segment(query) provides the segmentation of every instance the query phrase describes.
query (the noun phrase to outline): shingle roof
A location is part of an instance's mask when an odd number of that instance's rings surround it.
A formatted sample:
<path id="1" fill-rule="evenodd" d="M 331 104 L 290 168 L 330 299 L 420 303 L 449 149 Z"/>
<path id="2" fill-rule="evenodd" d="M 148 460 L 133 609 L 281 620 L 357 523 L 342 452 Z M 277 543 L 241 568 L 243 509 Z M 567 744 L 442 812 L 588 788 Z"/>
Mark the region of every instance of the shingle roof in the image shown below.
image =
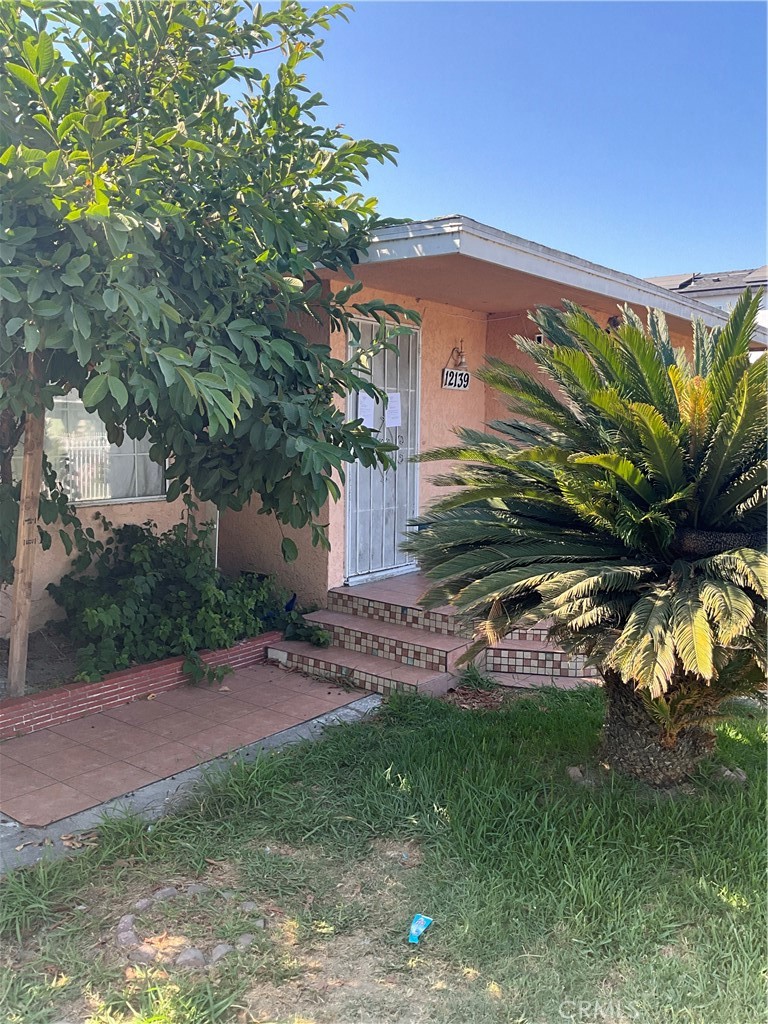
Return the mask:
<path id="1" fill-rule="evenodd" d="M 738 294 L 748 287 L 755 288 L 768 284 L 768 265 L 754 269 L 738 270 L 701 274 L 701 273 L 673 275 L 648 279 L 650 283 L 681 293 L 704 297 L 707 293 L 729 291 Z"/>

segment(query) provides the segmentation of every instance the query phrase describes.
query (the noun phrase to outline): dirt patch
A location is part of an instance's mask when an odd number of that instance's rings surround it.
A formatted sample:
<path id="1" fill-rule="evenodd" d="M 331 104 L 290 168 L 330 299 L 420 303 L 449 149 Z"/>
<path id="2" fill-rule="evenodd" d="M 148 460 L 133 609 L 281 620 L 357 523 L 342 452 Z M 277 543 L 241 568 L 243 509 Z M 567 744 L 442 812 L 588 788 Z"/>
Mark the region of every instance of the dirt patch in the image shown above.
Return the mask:
<path id="1" fill-rule="evenodd" d="M 508 694 L 501 688 L 483 689 L 467 686 L 461 686 L 449 689 L 443 698 L 446 702 L 465 710 L 498 710 L 503 704 Z"/>
<path id="2" fill-rule="evenodd" d="M 291 864 L 308 859 L 315 865 L 316 890 L 306 888 L 300 877 L 259 885 L 239 861 L 209 860 L 205 873 L 196 877 L 157 871 L 144 876 L 142 864 L 125 863 L 125 872 L 115 886 L 95 886 L 78 894 L 78 903 L 69 910 L 68 930 L 76 929 L 82 976 L 72 983 L 72 1000 L 56 1007 L 59 1017 L 82 1024 L 105 1010 L 97 991 L 87 992 L 80 987 L 96 971 L 103 984 L 130 1001 L 151 986 L 172 989 L 181 979 L 207 981 L 224 992 L 248 978 L 248 990 L 236 999 L 238 1024 L 299 1024 L 338 1024 L 342 1021 L 360 1024 L 422 1024 L 456 1018 L 454 1009 L 486 982 L 443 962 L 428 941 L 419 947 L 407 943 L 407 929 L 413 909 L 407 890 L 423 860 L 422 848 L 412 840 L 372 840 L 368 855 L 345 863 L 281 843 L 258 843 Z M 57 950 L 56 934 L 64 921 L 41 931 L 12 953 L 16 969 L 63 976 L 72 951 L 68 944 Z M 206 962 L 193 969 L 173 963 L 182 951 L 198 949 Z M 121 943 L 120 929 L 135 930 L 140 945 Z M 215 963 L 210 960 L 218 943 L 229 943 L 231 951 Z M 237 941 L 250 933 L 245 949 Z M 281 895 L 274 886 L 286 886 Z"/>
<path id="3" fill-rule="evenodd" d="M 448 690 L 442 698 L 446 702 L 464 710 L 496 710 L 517 700 L 537 700 L 543 696 L 538 690 L 526 688 L 516 688 L 501 684 L 500 685 L 486 688 L 475 686 L 459 686 Z"/>
<path id="4" fill-rule="evenodd" d="M 65 634 L 54 624 L 30 634 L 29 642 L 26 682 L 26 693 L 33 693 L 45 691 L 72 681 L 77 671 L 76 652 Z M 7 674 L 9 643 L 6 638 L 0 638 L 0 698 L 7 696 Z"/>
<path id="5" fill-rule="evenodd" d="M 342 1021 L 370 1024 L 385 1021 L 389 1024 L 414 1024 L 441 1019 L 441 1007 L 467 983 L 446 966 L 438 963 L 427 965 L 423 958 L 403 941 L 402 948 L 395 950 L 377 934 L 361 930 L 332 938 L 295 952 L 297 976 L 278 985 L 265 981 L 253 986 L 241 1000 L 241 1022 L 298 1022 L 311 1021 L 315 1024 L 338 1024 Z"/>

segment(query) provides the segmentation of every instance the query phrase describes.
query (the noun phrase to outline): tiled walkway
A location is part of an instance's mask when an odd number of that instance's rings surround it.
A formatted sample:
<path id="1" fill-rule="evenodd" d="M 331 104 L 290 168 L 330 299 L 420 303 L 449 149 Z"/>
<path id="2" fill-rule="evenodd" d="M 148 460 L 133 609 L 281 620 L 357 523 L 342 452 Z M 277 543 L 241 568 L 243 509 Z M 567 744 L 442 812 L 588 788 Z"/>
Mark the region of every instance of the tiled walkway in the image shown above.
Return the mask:
<path id="1" fill-rule="evenodd" d="M 355 701 L 363 695 L 357 691 L 348 692 L 329 683 L 264 665 L 232 673 L 219 685 L 186 686 L 160 694 L 153 700 L 143 700 L 0 743 L 0 812 L 25 825 L 42 826 L 147 785 Z"/>

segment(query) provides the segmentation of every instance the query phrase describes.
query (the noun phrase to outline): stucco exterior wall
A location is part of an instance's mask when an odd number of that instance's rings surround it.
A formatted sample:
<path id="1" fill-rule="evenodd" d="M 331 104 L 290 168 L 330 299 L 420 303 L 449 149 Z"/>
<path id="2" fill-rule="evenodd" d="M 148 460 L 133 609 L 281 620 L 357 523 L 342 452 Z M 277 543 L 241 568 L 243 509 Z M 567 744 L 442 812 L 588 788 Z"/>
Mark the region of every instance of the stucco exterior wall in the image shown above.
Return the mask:
<path id="1" fill-rule="evenodd" d="M 324 606 L 329 585 L 330 563 L 337 558 L 334 541 L 338 527 L 334 521 L 334 509 L 326 506 L 318 521 L 329 525 L 329 536 L 334 547 L 332 554 L 320 547 L 312 547 L 310 529 L 297 530 L 281 525 L 273 515 L 262 513 L 260 500 L 255 495 L 242 511 L 227 510 L 221 514 L 219 529 L 219 565 L 223 572 L 234 576 L 245 570 L 269 574 L 287 591 L 297 593 L 300 603 L 306 606 Z M 309 318 L 302 318 L 295 328 L 317 344 L 330 344 L 333 355 L 344 359 L 345 340 L 338 332 L 331 333 L 328 324 L 318 324 Z M 284 561 L 281 550 L 282 537 L 292 538 L 298 549 L 298 558 L 290 563 Z M 343 575 L 343 531 L 341 537 L 341 571 Z"/>
<path id="2" fill-rule="evenodd" d="M 71 559 L 67 555 L 54 524 L 50 530 L 52 537 L 51 548 L 45 552 L 38 543 L 35 555 L 30 629 L 34 632 L 50 620 L 63 617 L 61 610 L 46 591 L 48 584 L 60 580 L 70 569 Z M 129 502 L 109 503 L 79 506 L 78 514 L 84 526 L 93 525 L 97 536 L 102 535 L 101 527 L 95 523 L 95 514 L 100 511 L 113 525 L 138 524 L 151 520 L 157 524 L 159 532 L 165 531 L 180 521 L 185 510 L 182 500 L 168 504 L 164 499 Z M 0 636 L 7 636 L 10 628 L 12 588 L 4 587 L 0 592 Z M 199 523 L 215 519 L 215 509 L 209 503 L 201 503 L 197 515 Z"/>
<path id="3" fill-rule="evenodd" d="M 537 366 L 531 358 L 518 350 L 513 338 L 517 336 L 533 339 L 537 331 L 536 325 L 529 319 L 527 309 L 513 313 L 503 314 L 491 314 L 488 319 L 487 348 L 487 356 L 502 359 L 532 374 L 549 387 L 549 379 L 539 372 Z M 509 415 L 502 396 L 487 388 L 485 400 L 486 423 L 496 419 L 505 419 Z M 670 324 L 670 337 L 674 347 L 682 347 L 690 355 L 692 351 L 692 336 L 690 328 Z M 597 308 L 585 306 L 586 311 L 602 326 L 606 326 L 609 314 Z M 637 308 L 636 312 L 645 323 L 646 310 Z"/>
<path id="4" fill-rule="evenodd" d="M 454 426 L 482 429 L 485 415 L 485 388 L 474 374 L 485 360 L 487 313 L 420 299 L 409 295 L 363 289 L 354 299 L 363 302 L 378 298 L 415 310 L 421 315 L 420 340 L 420 433 L 419 446 L 422 451 L 452 442 Z M 447 365 L 453 348 L 463 346 L 468 371 L 473 375 L 468 391 L 454 391 L 442 389 L 442 370 Z M 433 500 L 438 490 L 430 482 L 430 478 L 438 470 L 426 465 L 419 468 L 419 505 L 422 510 Z"/>
<path id="5" fill-rule="evenodd" d="M 513 339 L 517 335 L 533 338 L 536 332 L 535 326 L 529 319 L 526 310 L 513 313 L 494 315 L 489 316 L 487 335 L 487 354 L 489 358 L 497 358 L 516 366 L 533 375 L 541 378 L 545 382 L 532 359 L 518 350 Z M 495 419 L 506 419 L 509 415 L 503 397 L 489 387 L 485 390 L 485 422 L 489 423 Z"/>
<path id="6" fill-rule="evenodd" d="M 482 364 L 485 355 L 486 317 L 484 313 L 420 299 L 411 295 L 364 289 L 354 297 L 357 303 L 380 299 L 418 311 L 423 319 L 420 330 L 421 345 L 420 446 L 422 450 L 451 442 L 453 426 L 461 425 L 482 429 L 485 413 L 485 388 L 474 378 L 467 392 L 446 391 L 441 388 L 442 369 L 448 362 L 453 347 L 463 345 L 467 366 L 472 372 Z M 290 565 L 283 562 L 280 547 L 283 534 L 273 516 L 260 515 L 258 499 L 254 498 L 247 508 L 238 513 L 227 511 L 221 517 L 219 537 L 219 556 L 222 569 L 231 574 L 247 569 L 273 574 L 285 588 L 296 592 L 303 604 L 324 604 L 328 587 L 341 585 L 345 578 L 345 509 L 343 500 L 328 505 L 320 521 L 327 523 L 331 552 L 311 546 L 310 530 L 296 531 L 284 528 L 285 535 L 293 538 L 299 550 L 298 558 Z M 311 332 L 316 341 L 330 340 L 333 355 L 345 358 L 346 339 L 338 332 L 328 336 L 321 327 L 306 321 L 300 329 Z M 438 469 L 426 466 L 420 468 L 419 502 L 422 509 L 434 498 L 435 488 L 428 480 Z M 348 282 L 340 280 L 331 282 L 331 288 L 338 289 Z"/>
<path id="7" fill-rule="evenodd" d="M 219 565 L 224 573 L 234 576 L 245 570 L 268 574 L 275 577 L 279 584 L 290 593 L 297 593 L 300 603 L 305 606 L 324 606 L 328 587 L 328 552 L 321 548 L 312 546 L 310 529 L 296 530 L 286 526 L 281 526 L 273 515 L 260 513 L 261 505 L 257 498 L 253 498 L 241 512 L 225 511 L 221 516 L 219 530 Z M 281 550 L 282 537 L 288 537 L 297 544 L 298 558 L 289 564 L 284 561 Z M 328 521 L 324 515 L 320 521 Z"/>
<path id="8" fill-rule="evenodd" d="M 422 299 L 416 296 L 365 288 L 355 296 L 355 301 L 363 302 L 378 298 L 416 311 L 421 315 L 420 337 L 420 376 L 419 447 L 421 451 L 452 442 L 454 426 L 482 429 L 485 419 L 485 388 L 473 375 L 485 357 L 487 315 L 483 312 Z M 329 587 L 344 583 L 345 508 L 343 499 L 331 509 L 332 549 L 329 564 Z M 449 364 L 452 348 L 463 346 L 467 369 L 473 374 L 469 389 L 463 392 L 442 389 L 442 369 Z M 441 490 L 431 483 L 431 478 L 446 467 L 422 464 L 419 468 L 419 509 L 425 509 Z M 343 282 L 337 281 L 334 287 L 340 287 Z"/>
<path id="9" fill-rule="evenodd" d="M 417 311 L 421 316 L 420 450 L 424 450 L 452 443 L 456 425 L 482 430 L 490 420 L 506 418 L 505 403 L 475 377 L 476 370 L 484 364 L 486 355 L 504 359 L 535 374 L 539 374 L 532 360 L 518 351 L 512 339 L 516 334 L 532 338 L 536 330 L 525 309 L 495 314 L 449 305 L 407 294 L 365 288 L 354 296 L 357 303 L 379 298 Z M 327 505 L 320 520 L 327 524 L 331 550 L 312 547 L 310 530 L 281 529 L 273 516 L 259 514 L 259 502 L 256 498 L 240 513 L 228 511 L 221 516 L 219 536 L 219 564 L 226 573 L 235 574 L 244 569 L 269 573 L 307 605 L 325 605 L 327 589 L 345 583 L 345 509 L 343 500 Z M 447 365 L 453 348 L 463 345 L 468 370 L 474 375 L 468 392 L 447 391 L 441 388 L 442 369 Z M 445 464 L 426 464 L 419 467 L 419 505 L 422 510 L 446 491 L 431 484 L 431 478 L 447 469 Z M 299 326 L 317 341 L 330 342 L 334 356 L 346 358 L 346 340 L 339 332 L 329 336 L 327 328 L 308 321 Z M 292 564 L 283 562 L 280 545 L 284 535 L 294 540 L 300 553 Z M 603 325 L 616 309 L 611 303 L 611 313 L 593 307 L 589 312 Z M 690 348 L 690 333 L 674 332 L 673 343 Z M 329 284 L 335 291 L 348 282 L 338 279 Z"/>

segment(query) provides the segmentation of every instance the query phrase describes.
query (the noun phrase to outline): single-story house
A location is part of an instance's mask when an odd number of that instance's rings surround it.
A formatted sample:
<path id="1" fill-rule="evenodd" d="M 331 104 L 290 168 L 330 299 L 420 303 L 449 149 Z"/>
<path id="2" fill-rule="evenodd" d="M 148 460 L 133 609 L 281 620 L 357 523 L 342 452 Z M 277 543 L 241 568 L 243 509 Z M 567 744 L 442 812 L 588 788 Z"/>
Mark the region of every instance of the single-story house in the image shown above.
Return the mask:
<path id="1" fill-rule="evenodd" d="M 559 306 L 564 298 L 579 303 L 604 325 L 626 302 L 644 318 L 647 306 L 664 311 L 675 345 L 691 347 L 691 318 L 700 316 L 709 327 L 725 324 L 727 313 L 685 294 L 538 244 L 459 215 L 391 227 L 378 233 L 355 273 L 364 286 L 360 301 L 378 296 L 420 312 L 421 327 L 399 340 L 399 358 L 385 351 L 374 358 L 373 380 L 390 394 L 389 409 L 362 409 L 350 398 L 350 416 L 362 415 L 399 448 L 396 467 L 388 471 L 351 466 L 342 500 L 326 509 L 331 551 L 311 547 L 309 531 L 289 531 L 299 549 L 299 559 L 288 565 L 281 560 L 279 524 L 259 514 L 257 500 L 240 513 L 226 512 L 220 520 L 219 563 L 229 573 L 251 568 L 274 573 L 306 602 L 324 606 L 329 589 L 413 571 L 414 565 L 398 546 L 409 519 L 430 503 L 437 491 L 429 481 L 436 469 L 409 461 L 416 452 L 450 443 L 455 425 L 479 429 L 504 413 L 502 405 L 473 374 L 489 355 L 522 365 L 533 363 L 518 352 L 511 338 L 535 331 L 527 312 L 539 305 Z M 344 357 L 348 340 L 327 330 L 320 332 L 338 357 Z M 446 378 L 444 369 L 458 371 Z M 766 345 L 765 330 L 758 343 Z"/>
<path id="2" fill-rule="evenodd" d="M 373 359 L 373 380 L 390 394 L 389 408 L 359 406 L 357 399 L 350 399 L 349 416 L 360 415 L 399 447 L 395 467 L 387 471 L 350 466 L 342 500 L 326 509 L 331 551 L 311 547 L 309 531 L 284 530 L 297 542 L 300 557 L 288 565 L 281 559 L 281 528 L 273 518 L 259 514 L 257 498 L 242 512 L 225 512 L 219 520 L 218 564 L 231 575 L 250 569 L 274 574 L 305 603 L 324 606 L 329 588 L 410 572 L 414 567 L 398 546 L 408 520 L 429 503 L 436 491 L 430 480 L 433 470 L 409 461 L 416 452 L 450 442 L 454 425 L 479 428 L 504 412 L 495 398 L 473 374 L 489 355 L 524 364 L 511 339 L 516 334 L 526 335 L 534 329 L 526 313 L 538 305 L 559 305 L 564 298 L 581 303 L 601 324 L 617 313 L 617 306 L 627 302 L 644 317 L 647 306 L 664 311 L 676 345 L 690 344 L 692 316 L 700 317 L 710 326 L 722 325 L 728 316 L 684 289 L 664 287 L 521 238 L 458 215 L 392 227 L 379 232 L 355 272 L 364 286 L 359 301 L 380 297 L 420 312 L 421 326 L 398 339 L 399 355 L 385 351 Z M 110 446 L 97 416 L 87 413 L 77 397 L 58 400 L 47 424 L 48 452 L 86 520 L 98 511 L 116 524 L 154 519 L 163 530 L 180 520 L 182 502 L 165 503 L 162 475 L 149 459 L 147 444 L 128 440 L 118 449 Z M 67 571 L 68 559 L 56 535 L 49 552 L 37 547 L 34 573 L 32 627 L 37 628 L 58 611 L 44 588 Z M 348 340 L 326 327 L 312 325 L 315 339 L 327 342 L 338 357 L 345 357 Z M 0 593 L 0 636 L 9 630 L 10 592 Z M 214 518 L 214 509 L 202 507 L 201 518 Z M 328 277 L 335 287 L 349 282 Z"/>

